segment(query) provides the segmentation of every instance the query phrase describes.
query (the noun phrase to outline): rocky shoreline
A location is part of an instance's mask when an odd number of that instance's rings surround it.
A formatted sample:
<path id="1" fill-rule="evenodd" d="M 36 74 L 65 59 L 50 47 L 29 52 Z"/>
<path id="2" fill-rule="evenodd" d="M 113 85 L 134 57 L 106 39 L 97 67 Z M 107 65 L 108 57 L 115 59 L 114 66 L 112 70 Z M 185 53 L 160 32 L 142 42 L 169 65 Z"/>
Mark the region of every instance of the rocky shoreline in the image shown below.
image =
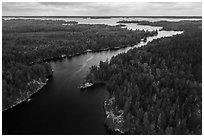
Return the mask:
<path id="1" fill-rule="evenodd" d="M 13 105 L 9 107 L 4 109 L 2 107 L 2 111 L 5 111 L 10 109 L 26 101 L 33 95 L 36 93 L 46 85 L 48 80 L 50 79 L 47 78 L 44 83 L 43 81 L 42 83 L 41 79 L 37 80 L 35 80 L 28 82 L 28 86 L 30 86 L 32 84 L 37 84 L 38 86 L 38 87 L 35 91 L 31 91 L 27 92 L 27 95 L 25 96 L 23 96 L 17 99 L 17 100 Z"/>
<path id="2" fill-rule="evenodd" d="M 115 97 L 113 96 L 104 101 L 104 110 L 106 115 L 105 126 L 106 126 L 108 131 L 114 134 L 127 134 L 129 133 L 131 129 L 127 126 L 125 125 L 127 125 L 127 121 L 125 117 L 125 111 L 121 109 L 119 110 L 116 104 Z"/>
<path id="3" fill-rule="evenodd" d="M 127 122 L 124 114 L 125 114 L 124 110 L 119 110 L 116 104 L 115 98 L 116 97 L 112 96 L 110 97 L 104 101 L 104 111 L 106 119 L 105 120 L 105 125 L 109 133 L 110 132 L 112 134 L 126 134 L 131 130 L 125 126 L 126 121 Z M 108 87 L 109 87 L 106 82 L 98 81 L 94 81 L 96 82 L 85 82 L 80 86 L 78 87 L 82 90 L 86 90 L 85 89 L 91 88 L 99 84 L 104 84 Z"/>

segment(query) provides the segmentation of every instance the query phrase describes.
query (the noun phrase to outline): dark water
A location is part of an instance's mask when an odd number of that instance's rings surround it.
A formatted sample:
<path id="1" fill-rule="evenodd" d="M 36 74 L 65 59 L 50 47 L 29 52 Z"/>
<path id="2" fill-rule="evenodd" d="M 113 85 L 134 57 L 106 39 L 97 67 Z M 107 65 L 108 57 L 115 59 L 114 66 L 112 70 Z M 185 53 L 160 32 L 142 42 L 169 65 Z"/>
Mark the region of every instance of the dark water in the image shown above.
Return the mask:
<path id="1" fill-rule="evenodd" d="M 115 51 L 105 51 L 97 53 L 89 53 L 74 57 L 70 59 L 64 59 L 61 61 L 51 62 L 52 67 L 54 71 L 53 77 L 48 81 L 48 84 L 44 87 L 37 93 L 31 97 L 33 99 L 27 103 L 23 103 L 9 110 L 2 113 L 2 122 L 3 134 L 108 134 L 104 125 L 105 113 L 104 115 L 103 104 L 105 98 L 108 98 L 108 93 L 107 89 L 103 86 L 99 86 L 92 89 L 87 90 L 83 92 L 78 87 L 88 73 L 89 69 L 92 65 L 98 65 L 100 61 L 104 61 L 108 58 L 109 59 L 113 56 L 123 52 L 127 51 L 133 47 L 129 47 Z M 142 42 L 134 46 L 135 47 L 139 47 L 145 45 L 147 42 L 160 37 L 167 36 L 171 36 L 176 34 L 180 34 L 182 32 L 168 31 L 159 31 L 159 34 L 156 36 L 148 38 L 146 43 Z"/>

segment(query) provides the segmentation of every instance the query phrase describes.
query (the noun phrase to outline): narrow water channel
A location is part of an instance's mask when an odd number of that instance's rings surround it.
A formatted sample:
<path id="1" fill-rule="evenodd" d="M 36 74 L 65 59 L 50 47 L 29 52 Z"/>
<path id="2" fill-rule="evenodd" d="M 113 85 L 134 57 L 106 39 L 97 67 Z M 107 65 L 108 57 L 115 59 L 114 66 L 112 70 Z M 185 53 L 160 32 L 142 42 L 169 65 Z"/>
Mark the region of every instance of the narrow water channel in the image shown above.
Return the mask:
<path id="1" fill-rule="evenodd" d="M 138 44 L 133 47 L 129 47 L 121 49 L 114 51 L 106 51 L 95 53 L 89 53 L 78 56 L 73 57 L 70 59 L 66 58 L 60 61 L 50 62 L 54 71 L 53 76 L 48 82 L 48 84 L 32 97 L 30 102 L 21 104 L 7 111 L 3 112 L 2 117 L 3 134 L 108 134 L 104 125 L 105 113 L 104 115 L 103 105 L 104 101 L 108 96 L 108 92 L 106 88 L 102 86 L 87 90 L 83 92 L 78 87 L 88 73 L 89 69 L 93 65 L 98 65 L 100 61 L 104 61 L 120 53 L 127 52 L 129 49 L 146 45 L 151 40 L 163 37 L 170 36 L 177 34 L 181 34 L 183 32 L 167 31 L 159 31 L 158 35 L 151 37 L 147 38 L 147 42 L 142 42 Z"/>

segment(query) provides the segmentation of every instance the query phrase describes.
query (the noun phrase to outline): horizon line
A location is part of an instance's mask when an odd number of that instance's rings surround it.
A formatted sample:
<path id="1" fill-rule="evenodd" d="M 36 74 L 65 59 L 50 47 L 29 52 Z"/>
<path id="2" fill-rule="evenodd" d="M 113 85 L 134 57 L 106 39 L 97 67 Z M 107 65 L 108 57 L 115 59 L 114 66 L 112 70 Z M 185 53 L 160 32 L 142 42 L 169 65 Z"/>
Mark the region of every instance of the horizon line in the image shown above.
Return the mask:
<path id="1" fill-rule="evenodd" d="M 9 15 L 3 16 L 2 14 L 2 17 L 189 17 L 202 18 L 202 15 L 109 15 L 111 16 L 104 15 L 106 16 L 102 15 L 96 15 L 98 16 L 94 15 L 95 16 L 89 15 L 61 15 L 63 16 L 59 15 L 61 16 L 57 15 L 53 16 L 47 15 L 49 16 L 45 15 L 47 16 L 37 15 Z"/>

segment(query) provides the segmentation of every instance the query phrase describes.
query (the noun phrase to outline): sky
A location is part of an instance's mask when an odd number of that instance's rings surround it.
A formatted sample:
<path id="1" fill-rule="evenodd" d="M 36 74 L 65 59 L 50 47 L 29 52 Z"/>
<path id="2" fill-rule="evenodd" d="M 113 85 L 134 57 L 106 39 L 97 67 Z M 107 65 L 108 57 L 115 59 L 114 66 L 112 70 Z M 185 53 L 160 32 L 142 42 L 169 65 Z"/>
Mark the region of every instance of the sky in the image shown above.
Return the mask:
<path id="1" fill-rule="evenodd" d="M 178 3 L 174 2 L 128 2 L 124 3 L 120 2 L 3 2 L 2 5 L 2 15 L 5 16 L 202 16 L 202 3 L 200 2 L 182 2 Z"/>

